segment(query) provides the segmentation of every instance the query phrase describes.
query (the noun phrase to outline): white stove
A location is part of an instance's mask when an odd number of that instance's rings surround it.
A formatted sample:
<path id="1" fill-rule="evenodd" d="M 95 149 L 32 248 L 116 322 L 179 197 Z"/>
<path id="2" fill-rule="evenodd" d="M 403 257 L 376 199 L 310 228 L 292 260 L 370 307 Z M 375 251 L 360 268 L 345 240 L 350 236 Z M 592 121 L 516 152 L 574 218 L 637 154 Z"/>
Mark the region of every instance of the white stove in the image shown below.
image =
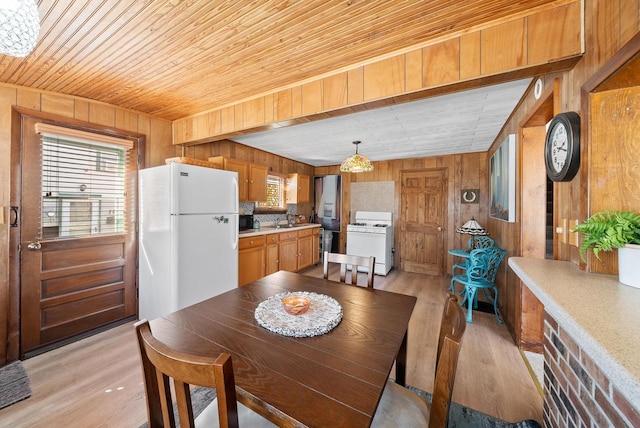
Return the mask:
<path id="1" fill-rule="evenodd" d="M 382 212 L 358 211 L 352 224 L 347 225 L 347 254 L 367 257 L 372 256 L 376 257 L 375 274 L 386 275 L 390 270 L 393 264 L 393 216 L 391 212 Z M 366 271 L 366 268 L 360 268 L 361 270 Z"/>

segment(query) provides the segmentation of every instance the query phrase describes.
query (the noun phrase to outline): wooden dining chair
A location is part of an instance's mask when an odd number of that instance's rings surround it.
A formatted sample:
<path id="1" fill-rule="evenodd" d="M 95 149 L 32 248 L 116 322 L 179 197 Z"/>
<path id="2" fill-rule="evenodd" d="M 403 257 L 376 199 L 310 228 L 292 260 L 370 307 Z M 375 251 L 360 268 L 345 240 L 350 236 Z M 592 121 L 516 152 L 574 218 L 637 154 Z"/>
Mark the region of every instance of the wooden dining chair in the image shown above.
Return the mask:
<path id="1" fill-rule="evenodd" d="M 462 339 L 466 326 L 463 310 L 459 304 L 455 295 L 448 294 L 445 303 L 439 332 L 436 358 L 434 388 L 431 402 L 411 391 L 389 380 L 385 388 L 372 423 L 371 428 L 426 427 L 446 427 L 447 423 L 459 353 Z"/>
<path id="2" fill-rule="evenodd" d="M 357 285 L 357 279 L 358 267 L 367 267 L 367 288 L 373 288 L 375 263 L 375 257 L 372 256 L 368 257 L 349 255 L 336 253 L 330 253 L 326 251 L 324 253 L 323 278 L 328 279 L 329 273 L 329 263 L 333 263 L 340 264 L 340 282 L 346 282 L 346 276 L 347 266 L 351 264 L 351 284 Z"/>
<path id="3" fill-rule="evenodd" d="M 148 320 L 141 320 L 135 324 L 136 332 L 142 364 L 145 390 L 147 400 L 148 428 L 175 427 L 176 423 L 172 401 L 170 378 L 173 379 L 174 391 L 180 427 L 191 428 L 196 426 L 231 427 L 276 427 L 271 422 L 236 401 L 234 376 L 231 355 L 223 353 L 216 356 L 206 357 L 188 354 L 171 348 L 153 337 Z M 202 386 L 216 389 L 216 398 L 195 420 L 191 401 L 190 385 Z"/>

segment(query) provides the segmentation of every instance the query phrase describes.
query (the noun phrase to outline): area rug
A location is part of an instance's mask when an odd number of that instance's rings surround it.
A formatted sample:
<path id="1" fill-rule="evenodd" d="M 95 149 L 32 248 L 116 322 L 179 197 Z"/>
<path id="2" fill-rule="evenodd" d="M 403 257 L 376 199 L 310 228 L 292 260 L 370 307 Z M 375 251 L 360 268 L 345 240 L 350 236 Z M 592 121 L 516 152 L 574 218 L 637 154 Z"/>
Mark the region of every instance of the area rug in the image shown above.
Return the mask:
<path id="1" fill-rule="evenodd" d="M 540 424 L 534 420 L 526 420 L 515 423 L 507 422 L 490 416 L 453 402 L 452 401 L 449 411 L 449 415 L 448 428 L 465 428 L 469 427 L 478 428 L 541 428 Z M 408 389 L 425 398 L 430 402 L 431 400 L 431 394 L 417 388 L 411 386 L 407 386 Z"/>
<path id="2" fill-rule="evenodd" d="M 31 396 L 31 391 L 28 378 L 21 361 L 14 361 L 0 368 L 0 409 L 2 409 Z"/>
<path id="3" fill-rule="evenodd" d="M 194 418 L 198 416 L 213 400 L 216 396 L 216 390 L 204 387 L 196 387 L 191 390 L 192 405 L 194 413 Z M 176 421 L 176 427 L 180 427 L 180 422 L 178 418 L 177 408 L 174 402 L 173 408 L 174 414 Z M 148 423 L 146 422 L 139 427 L 141 428 L 148 428 Z"/>
<path id="4" fill-rule="evenodd" d="M 448 428 L 541 428 L 540 424 L 533 420 L 527 420 L 515 423 L 510 423 L 490 416 L 452 402 L 450 409 L 449 416 Z M 215 390 L 202 387 L 198 387 L 192 390 L 192 404 L 194 408 L 194 417 L 197 417 L 202 411 L 215 397 Z M 423 396 L 429 401 L 431 401 L 431 394 L 417 388 L 408 385 L 407 388 L 419 395 Z M 139 428 L 148 428 L 147 422 Z M 174 403 L 174 414 L 177 414 L 175 408 Z"/>

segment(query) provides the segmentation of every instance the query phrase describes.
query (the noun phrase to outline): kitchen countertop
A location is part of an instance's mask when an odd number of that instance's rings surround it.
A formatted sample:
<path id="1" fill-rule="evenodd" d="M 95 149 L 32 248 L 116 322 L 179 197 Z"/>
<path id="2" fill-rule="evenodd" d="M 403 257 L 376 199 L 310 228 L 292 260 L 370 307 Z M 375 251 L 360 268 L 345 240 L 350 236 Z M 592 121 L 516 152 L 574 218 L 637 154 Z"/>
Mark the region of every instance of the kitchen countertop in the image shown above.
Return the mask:
<path id="1" fill-rule="evenodd" d="M 322 226 L 320 224 L 312 223 L 301 223 L 291 227 L 284 225 L 278 228 L 271 226 L 261 226 L 260 229 L 251 229 L 239 232 L 239 236 L 240 238 L 257 236 L 276 233 L 280 233 L 298 230 L 301 230 L 313 228 L 319 228 Z"/>
<path id="2" fill-rule="evenodd" d="M 590 273 L 581 270 L 572 262 L 516 257 L 511 257 L 508 262 L 509 266 L 543 304 L 547 312 L 557 320 L 560 324 L 580 345 L 623 394 L 636 408 L 640 408 L 640 325 L 638 318 L 640 303 L 640 290 L 620 283 L 616 276 Z"/>

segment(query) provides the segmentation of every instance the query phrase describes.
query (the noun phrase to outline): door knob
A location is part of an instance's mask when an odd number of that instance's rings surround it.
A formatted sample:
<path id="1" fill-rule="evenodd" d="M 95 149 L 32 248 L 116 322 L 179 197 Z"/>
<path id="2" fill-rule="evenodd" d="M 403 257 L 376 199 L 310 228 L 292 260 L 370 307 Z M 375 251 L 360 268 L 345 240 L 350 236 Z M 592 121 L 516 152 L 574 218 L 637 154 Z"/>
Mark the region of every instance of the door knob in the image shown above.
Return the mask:
<path id="1" fill-rule="evenodd" d="M 34 241 L 36 242 L 30 242 L 27 246 L 28 249 L 31 250 L 40 250 L 41 248 L 41 243 L 38 241 Z"/>
<path id="2" fill-rule="evenodd" d="M 438 226 L 437 229 L 438 231 L 442 232 L 444 230 L 442 226 Z"/>

